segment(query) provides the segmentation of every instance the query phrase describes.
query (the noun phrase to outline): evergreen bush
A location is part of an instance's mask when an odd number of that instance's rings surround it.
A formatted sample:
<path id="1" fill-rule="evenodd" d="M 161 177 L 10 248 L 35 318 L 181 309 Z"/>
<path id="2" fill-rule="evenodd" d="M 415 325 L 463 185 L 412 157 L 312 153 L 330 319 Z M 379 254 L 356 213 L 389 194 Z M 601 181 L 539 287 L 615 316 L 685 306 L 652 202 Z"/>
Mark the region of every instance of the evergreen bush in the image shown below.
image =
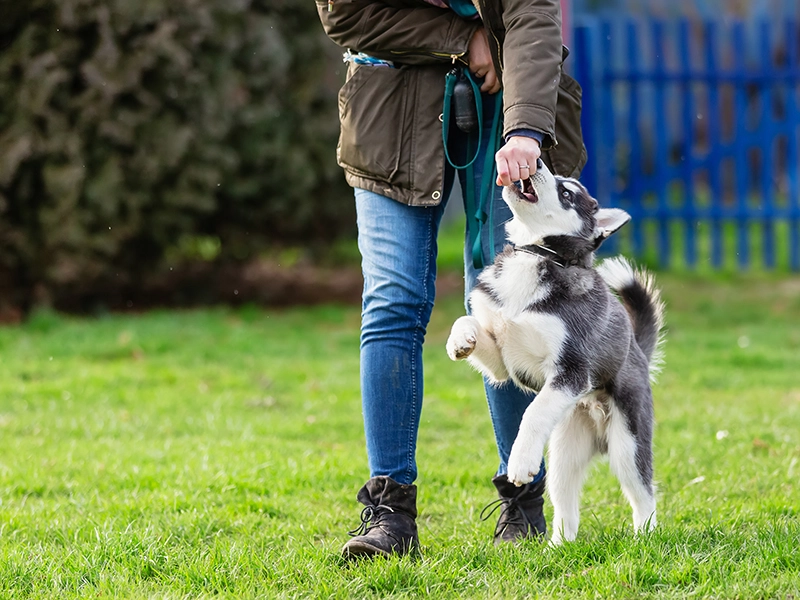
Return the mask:
<path id="1" fill-rule="evenodd" d="M 163 262 L 196 235 L 213 238 L 218 261 L 244 261 L 276 243 L 327 241 L 353 228 L 352 196 L 334 159 L 337 133 L 335 60 L 338 53 L 324 35 L 312 2 L 303 0 L 0 0 L 0 287 L 0 295 L 21 304 L 57 301 L 60 290 L 85 285 L 132 283 L 165 266 Z"/>

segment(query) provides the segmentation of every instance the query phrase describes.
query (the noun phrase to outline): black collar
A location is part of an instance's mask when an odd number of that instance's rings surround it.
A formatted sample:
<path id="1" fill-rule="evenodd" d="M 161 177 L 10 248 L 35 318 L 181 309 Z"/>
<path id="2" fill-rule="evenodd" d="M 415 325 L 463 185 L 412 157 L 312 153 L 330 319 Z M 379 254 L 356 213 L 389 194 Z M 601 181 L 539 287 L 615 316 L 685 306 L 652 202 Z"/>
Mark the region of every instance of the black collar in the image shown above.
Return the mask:
<path id="1" fill-rule="evenodd" d="M 518 248 L 524 252 L 544 257 L 560 267 L 565 268 L 575 266 L 582 268 L 591 268 L 594 260 L 594 252 L 603 240 L 602 236 L 590 239 L 574 235 L 555 235 L 544 237 L 539 244 L 526 245 Z"/>
<path id="2" fill-rule="evenodd" d="M 569 260 L 559 254 L 554 250 L 545 246 L 537 244 L 531 244 L 533 245 L 517 246 L 513 247 L 515 251 L 527 253 L 529 254 L 546 258 L 560 267 L 565 268 L 576 265 L 580 262 L 576 259 Z"/>

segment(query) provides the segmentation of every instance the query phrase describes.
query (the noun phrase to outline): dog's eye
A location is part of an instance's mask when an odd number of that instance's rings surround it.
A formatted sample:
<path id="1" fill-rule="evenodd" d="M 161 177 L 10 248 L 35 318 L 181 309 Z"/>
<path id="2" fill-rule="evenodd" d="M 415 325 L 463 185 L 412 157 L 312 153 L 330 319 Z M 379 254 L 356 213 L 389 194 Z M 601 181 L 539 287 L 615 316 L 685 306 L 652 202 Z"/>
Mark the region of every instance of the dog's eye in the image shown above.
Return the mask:
<path id="1" fill-rule="evenodd" d="M 566 199 L 568 199 L 571 197 L 571 193 L 569 191 L 565 190 L 562 192 L 562 196 Z"/>

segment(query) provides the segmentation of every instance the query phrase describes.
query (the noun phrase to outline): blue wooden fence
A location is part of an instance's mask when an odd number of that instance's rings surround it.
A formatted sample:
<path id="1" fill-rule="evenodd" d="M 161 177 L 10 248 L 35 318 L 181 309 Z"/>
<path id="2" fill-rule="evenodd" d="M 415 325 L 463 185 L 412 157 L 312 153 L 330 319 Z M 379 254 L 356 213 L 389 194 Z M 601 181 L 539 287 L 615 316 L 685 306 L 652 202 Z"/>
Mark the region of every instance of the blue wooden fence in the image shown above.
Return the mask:
<path id="1" fill-rule="evenodd" d="M 622 207 L 634 217 L 626 235 L 615 245 L 636 255 L 657 255 L 663 266 L 680 259 L 690 266 L 746 267 L 756 261 L 769 268 L 777 266 L 800 270 L 800 157 L 800 34 L 796 20 L 753 23 L 725 22 L 587 20 L 576 24 L 573 40 L 574 74 L 584 88 L 583 128 L 590 159 L 582 179 L 602 204 Z"/>

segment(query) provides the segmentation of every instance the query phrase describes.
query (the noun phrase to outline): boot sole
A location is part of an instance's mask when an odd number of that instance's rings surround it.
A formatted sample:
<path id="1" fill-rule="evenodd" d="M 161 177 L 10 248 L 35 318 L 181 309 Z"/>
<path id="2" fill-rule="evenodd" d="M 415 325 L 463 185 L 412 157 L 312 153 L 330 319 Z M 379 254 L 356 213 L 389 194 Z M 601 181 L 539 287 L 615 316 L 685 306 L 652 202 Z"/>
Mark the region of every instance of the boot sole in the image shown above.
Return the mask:
<path id="1" fill-rule="evenodd" d="M 361 557 L 368 558 L 377 556 L 386 557 L 394 555 L 400 556 L 411 555 L 417 555 L 420 551 L 418 543 L 412 543 L 409 548 L 397 547 L 389 551 L 387 551 L 371 544 L 358 540 L 351 540 L 345 544 L 342 550 L 342 556 L 345 558 L 351 558 L 356 559 Z"/>
<path id="2" fill-rule="evenodd" d="M 390 553 L 370 544 L 354 540 L 345 544 L 342 551 L 342 555 L 346 558 L 370 557 L 379 556 L 386 557 L 390 555 Z"/>

